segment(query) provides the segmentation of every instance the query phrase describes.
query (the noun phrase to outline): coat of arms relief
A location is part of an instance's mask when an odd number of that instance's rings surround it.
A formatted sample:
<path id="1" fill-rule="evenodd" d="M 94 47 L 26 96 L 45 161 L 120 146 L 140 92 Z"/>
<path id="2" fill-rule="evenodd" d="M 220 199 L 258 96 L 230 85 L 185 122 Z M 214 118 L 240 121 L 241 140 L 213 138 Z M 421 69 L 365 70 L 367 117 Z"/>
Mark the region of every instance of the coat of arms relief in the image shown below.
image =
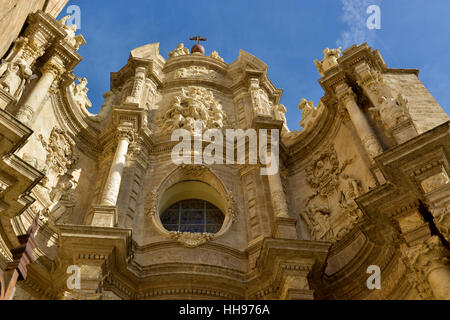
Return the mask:
<path id="1" fill-rule="evenodd" d="M 334 146 L 329 146 L 324 152 L 317 155 L 306 169 L 307 182 L 315 192 L 307 198 L 304 206 L 305 210 L 300 214 L 302 218 L 307 225 L 312 239 L 317 240 L 330 241 L 334 242 L 339 240 L 347 234 L 359 220 L 363 214 L 354 200 L 364 193 L 363 189 L 360 181 L 343 172 L 353 160 L 346 160 L 341 164 L 338 159 Z M 338 208 L 336 211 L 330 208 Z M 336 202 L 336 206 L 331 204 Z"/>

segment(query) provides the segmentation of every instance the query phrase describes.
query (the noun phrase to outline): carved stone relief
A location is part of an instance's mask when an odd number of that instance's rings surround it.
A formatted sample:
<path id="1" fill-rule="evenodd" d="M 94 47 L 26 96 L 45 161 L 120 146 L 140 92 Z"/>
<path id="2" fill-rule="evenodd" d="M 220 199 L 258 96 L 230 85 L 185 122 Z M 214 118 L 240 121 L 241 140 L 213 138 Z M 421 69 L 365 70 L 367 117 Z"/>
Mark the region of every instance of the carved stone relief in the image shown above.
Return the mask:
<path id="1" fill-rule="evenodd" d="M 174 79 L 176 79 L 198 77 L 204 77 L 210 79 L 215 79 L 217 76 L 216 72 L 207 68 L 203 66 L 191 66 L 187 68 L 181 68 L 176 71 Z"/>
<path id="2" fill-rule="evenodd" d="M 408 107 L 408 102 L 403 95 L 398 95 L 397 99 L 389 98 L 385 96 L 381 96 L 379 100 L 379 106 L 371 108 L 369 110 L 376 121 L 381 123 L 386 130 L 390 130 L 402 122 L 407 121 L 410 117 Z"/>
<path id="3" fill-rule="evenodd" d="M 250 84 L 249 93 L 252 100 L 253 106 L 255 111 L 257 115 L 265 115 L 270 116 L 271 114 L 271 103 L 268 96 L 267 92 L 264 89 L 260 88 L 259 80 L 257 79 L 250 79 Z"/>
<path id="4" fill-rule="evenodd" d="M 227 117 L 220 103 L 216 100 L 212 91 L 206 89 L 201 87 L 192 87 L 184 88 L 180 94 L 173 97 L 169 105 L 156 120 L 157 127 L 159 128 L 159 132 L 171 132 L 177 129 L 184 129 L 190 131 L 194 131 L 196 121 L 200 121 L 203 130 L 210 129 L 221 129 L 227 122 Z"/>
<path id="5" fill-rule="evenodd" d="M 75 144 L 73 140 L 69 137 L 66 131 L 55 127 L 52 131 L 47 141 L 42 135 L 39 135 L 39 138 L 43 146 L 47 152 L 46 165 L 58 175 L 64 175 L 68 169 L 72 167 L 78 159 L 78 155 L 75 149 Z"/>
<path id="6" fill-rule="evenodd" d="M 359 196 L 363 194 L 362 186 L 360 181 L 342 172 L 353 160 L 347 160 L 341 166 L 338 160 L 336 152 L 333 146 L 329 146 L 325 152 L 316 156 L 311 163 L 306 169 L 307 180 L 309 184 L 314 191 L 305 201 L 304 205 L 305 209 L 300 215 L 307 224 L 313 239 L 317 240 L 338 241 L 348 233 L 359 221 L 363 214 L 354 200 Z M 337 199 L 337 208 L 332 211 L 330 199 Z"/>
<path id="7" fill-rule="evenodd" d="M 31 80 L 32 76 L 32 71 L 27 63 L 24 59 L 20 58 L 11 62 L 3 61 L 0 67 L 0 89 L 2 89 L 13 97 L 19 100 L 23 92 L 25 85 Z"/>

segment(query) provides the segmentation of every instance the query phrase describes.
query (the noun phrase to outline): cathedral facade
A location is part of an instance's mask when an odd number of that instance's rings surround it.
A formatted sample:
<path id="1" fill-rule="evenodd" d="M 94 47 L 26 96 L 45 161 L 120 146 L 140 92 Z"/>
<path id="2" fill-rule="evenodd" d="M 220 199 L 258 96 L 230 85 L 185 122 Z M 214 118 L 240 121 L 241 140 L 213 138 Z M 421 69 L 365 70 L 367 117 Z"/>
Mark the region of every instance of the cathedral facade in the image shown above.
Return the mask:
<path id="1" fill-rule="evenodd" d="M 3 299 L 254 299 L 450 299 L 449 234 L 450 222 L 450 119 L 419 79 L 417 70 L 388 68 L 380 53 L 365 44 L 344 49 L 325 49 L 323 59 L 315 60 L 324 94 L 319 102 L 301 99 L 301 131 L 290 131 L 286 123 L 286 108 L 280 103 L 282 92 L 267 77 L 268 66 L 251 54 L 241 50 L 238 59 L 228 65 L 215 50 L 209 56 L 199 43 L 190 50 L 181 44 L 166 57 L 160 55 L 158 42 L 133 49 L 121 70 L 111 73 L 111 88 L 98 115 L 89 112 L 88 79 L 74 75 L 73 68 L 83 59 L 76 51 L 85 44 L 84 37 L 43 9 L 30 14 L 0 66 L 0 279 Z M 178 130 L 192 134 L 192 143 L 207 130 L 213 130 L 232 152 L 231 161 L 220 161 L 216 148 L 213 161 L 177 161 L 173 152 L 181 143 L 173 134 Z M 204 135 L 187 160 L 212 150 Z M 269 152 L 276 151 L 276 170 L 262 175 L 270 163 L 262 161 Z M 228 138 L 229 132 L 245 134 L 242 141 Z M 268 149 L 264 149 L 261 132 L 268 133 Z M 259 147 L 256 158 L 252 156 L 252 138 Z M 244 150 L 242 161 L 234 157 Z"/>

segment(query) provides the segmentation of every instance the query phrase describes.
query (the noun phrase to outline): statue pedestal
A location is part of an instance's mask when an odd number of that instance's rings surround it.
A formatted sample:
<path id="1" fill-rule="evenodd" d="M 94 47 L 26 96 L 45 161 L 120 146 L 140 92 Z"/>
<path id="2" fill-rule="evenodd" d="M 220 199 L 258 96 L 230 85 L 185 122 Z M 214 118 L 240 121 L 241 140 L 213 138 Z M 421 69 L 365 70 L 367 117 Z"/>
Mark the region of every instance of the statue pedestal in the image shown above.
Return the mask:
<path id="1" fill-rule="evenodd" d="M 16 101 L 17 100 L 13 97 L 7 92 L 0 88 L 0 109 L 6 109 L 7 106 L 12 103 Z"/>
<path id="2" fill-rule="evenodd" d="M 273 233 L 275 238 L 282 239 L 291 239 L 295 240 L 298 239 L 296 228 L 296 219 L 288 217 L 276 217 L 275 219 L 275 223 Z"/>
<path id="3" fill-rule="evenodd" d="M 108 227 L 112 228 L 117 226 L 118 220 L 117 207 L 113 206 L 94 206 L 93 209 L 93 218 L 91 224 L 92 226 L 101 227 Z"/>
<path id="4" fill-rule="evenodd" d="M 410 140 L 418 135 L 418 133 L 411 119 L 408 120 L 403 122 L 391 129 L 391 133 L 397 144 L 401 144 L 409 140 Z"/>

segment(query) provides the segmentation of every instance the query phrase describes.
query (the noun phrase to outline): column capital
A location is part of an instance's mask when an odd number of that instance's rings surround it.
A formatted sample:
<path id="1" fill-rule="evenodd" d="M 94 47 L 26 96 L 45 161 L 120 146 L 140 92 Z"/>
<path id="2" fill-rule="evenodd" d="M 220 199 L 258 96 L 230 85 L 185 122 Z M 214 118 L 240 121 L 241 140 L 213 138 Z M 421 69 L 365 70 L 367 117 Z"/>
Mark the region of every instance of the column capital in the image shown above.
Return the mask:
<path id="1" fill-rule="evenodd" d="M 117 130 L 116 136 L 118 140 L 122 140 L 124 139 L 128 140 L 129 143 L 131 143 L 135 140 L 136 132 L 134 129 L 130 128 L 119 127 Z"/>
<path id="2" fill-rule="evenodd" d="M 420 271 L 425 277 L 431 272 L 436 269 L 441 267 L 445 267 L 449 258 L 447 249 L 443 245 L 441 241 L 438 236 L 433 236 L 423 243 L 421 244 L 407 249 L 406 253 L 411 263 L 417 271 Z"/>
<path id="3" fill-rule="evenodd" d="M 354 69 L 355 73 L 356 74 L 358 79 L 357 82 L 359 86 L 366 89 L 375 90 L 374 85 L 383 84 L 383 78 L 380 72 L 372 68 L 365 62 L 361 62 L 361 63 L 357 65 Z"/>
<path id="4" fill-rule="evenodd" d="M 335 92 L 337 97 L 339 101 L 345 104 L 349 102 L 349 101 L 356 102 L 356 95 L 351 87 L 349 86 L 345 83 L 342 83 L 337 86 L 336 85 Z"/>
<path id="5" fill-rule="evenodd" d="M 53 56 L 47 61 L 41 69 L 42 74 L 48 73 L 52 74 L 55 78 L 62 75 L 66 70 L 66 69 L 62 60 L 62 59 L 57 56 Z"/>

